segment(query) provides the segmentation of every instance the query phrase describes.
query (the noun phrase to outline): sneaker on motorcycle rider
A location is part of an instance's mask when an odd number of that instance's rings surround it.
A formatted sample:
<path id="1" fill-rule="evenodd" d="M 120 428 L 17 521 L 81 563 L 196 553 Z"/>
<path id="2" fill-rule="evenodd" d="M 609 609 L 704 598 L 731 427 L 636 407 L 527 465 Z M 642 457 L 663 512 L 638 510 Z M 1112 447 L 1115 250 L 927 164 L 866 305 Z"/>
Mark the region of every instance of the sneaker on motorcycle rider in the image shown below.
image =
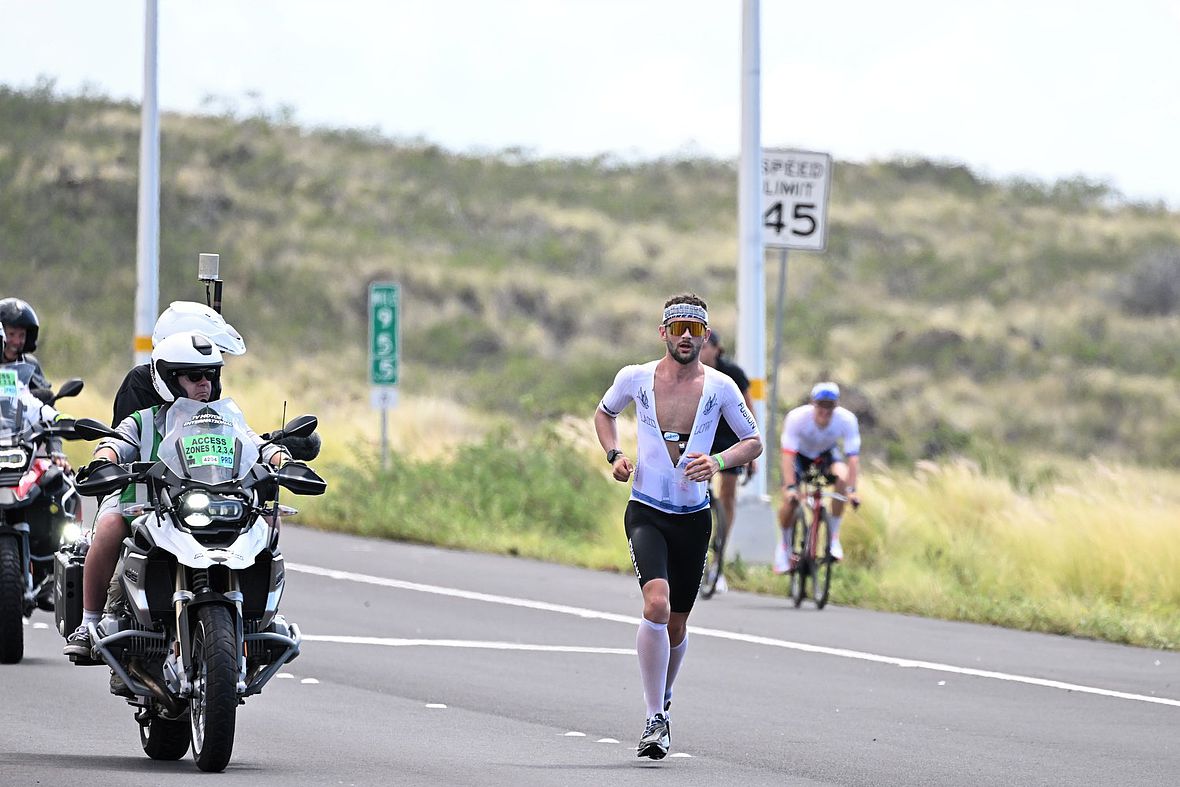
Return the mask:
<path id="1" fill-rule="evenodd" d="M 83 623 L 78 626 L 66 639 L 66 644 L 63 648 L 63 654 L 67 656 L 74 656 L 88 658 L 92 658 L 92 639 L 87 624 Z"/>

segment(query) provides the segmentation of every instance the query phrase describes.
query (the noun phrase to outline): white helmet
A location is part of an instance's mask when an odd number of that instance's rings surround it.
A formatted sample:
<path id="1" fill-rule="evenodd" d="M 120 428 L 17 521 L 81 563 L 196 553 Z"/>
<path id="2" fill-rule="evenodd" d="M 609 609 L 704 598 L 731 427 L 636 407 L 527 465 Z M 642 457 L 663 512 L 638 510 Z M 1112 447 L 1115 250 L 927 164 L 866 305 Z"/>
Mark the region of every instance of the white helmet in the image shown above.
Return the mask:
<path id="1" fill-rule="evenodd" d="M 222 352 L 237 356 L 242 355 L 246 352 L 246 346 L 240 334 L 217 312 L 208 306 L 196 302 L 184 301 L 175 301 L 157 318 L 152 337 L 153 347 L 157 346 L 162 340 L 174 334 L 185 331 L 195 331 L 203 334 L 211 340 Z"/>
<path id="2" fill-rule="evenodd" d="M 153 387 L 166 403 L 187 396 L 176 379 L 178 374 L 190 371 L 220 369 L 224 363 L 220 349 L 204 335 L 197 332 L 188 331 L 172 335 L 160 341 L 152 351 L 149 368 Z M 210 401 L 219 399 L 221 391 L 221 382 L 219 374 L 212 382 Z"/>

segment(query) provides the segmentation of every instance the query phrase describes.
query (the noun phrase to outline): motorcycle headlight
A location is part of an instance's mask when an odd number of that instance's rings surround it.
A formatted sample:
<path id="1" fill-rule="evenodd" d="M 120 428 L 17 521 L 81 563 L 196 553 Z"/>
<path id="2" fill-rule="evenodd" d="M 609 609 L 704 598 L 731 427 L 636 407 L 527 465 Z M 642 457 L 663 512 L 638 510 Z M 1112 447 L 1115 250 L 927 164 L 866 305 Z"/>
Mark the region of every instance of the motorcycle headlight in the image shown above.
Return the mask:
<path id="1" fill-rule="evenodd" d="M 11 447 L 0 449 L 0 468 L 11 469 L 23 469 L 26 465 L 29 457 L 21 447 Z"/>
<path id="2" fill-rule="evenodd" d="M 182 521 L 190 528 L 204 528 L 216 523 L 233 524 L 240 523 L 245 517 L 246 511 L 244 503 L 240 499 L 209 494 L 202 491 L 194 491 L 181 496 L 179 514 Z"/>
<path id="3" fill-rule="evenodd" d="M 73 522 L 68 522 L 62 526 L 61 539 L 64 544 L 72 544 L 81 538 L 83 532 L 81 527 Z"/>

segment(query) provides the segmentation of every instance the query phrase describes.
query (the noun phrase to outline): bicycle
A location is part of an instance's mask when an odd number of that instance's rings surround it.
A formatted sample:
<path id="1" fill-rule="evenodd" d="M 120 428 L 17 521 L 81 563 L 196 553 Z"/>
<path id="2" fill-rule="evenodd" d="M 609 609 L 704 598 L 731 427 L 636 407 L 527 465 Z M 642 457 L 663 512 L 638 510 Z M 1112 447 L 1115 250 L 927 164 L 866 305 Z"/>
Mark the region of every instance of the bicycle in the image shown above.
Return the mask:
<path id="1" fill-rule="evenodd" d="M 810 469 L 799 482 L 799 504 L 796 510 L 793 534 L 792 553 L 795 559 L 795 566 L 791 573 L 790 595 L 795 607 L 800 607 L 807 592 L 807 585 L 811 584 L 811 596 L 818 609 L 823 609 L 829 600 L 832 566 L 836 561 L 831 555 L 831 535 L 829 515 L 824 500 L 828 499 L 848 502 L 848 498 L 826 488 L 830 483 L 825 475 Z"/>
<path id="2" fill-rule="evenodd" d="M 726 508 L 714 491 L 710 481 L 710 504 L 713 518 L 712 533 L 704 567 L 699 594 L 702 599 L 709 599 L 715 594 L 718 583 L 724 575 L 724 558 L 727 541 L 726 532 Z M 740 484 L 744 486 L 751 478 L 747 467 L 743 466 Z"/>
<path id="3" fill-rule="evenodd" d="M 702 599 L 709 599 L 715 594 L 718 583 L 723 575 L 724 553 L 726 542 L 725 522 L 726 518 L 724 505 L 719 498 L 713 496 L 712 489 L 710 489 L 710 504 L 713 520 L 712 533 L 704 567 L 699 594 Z"/>

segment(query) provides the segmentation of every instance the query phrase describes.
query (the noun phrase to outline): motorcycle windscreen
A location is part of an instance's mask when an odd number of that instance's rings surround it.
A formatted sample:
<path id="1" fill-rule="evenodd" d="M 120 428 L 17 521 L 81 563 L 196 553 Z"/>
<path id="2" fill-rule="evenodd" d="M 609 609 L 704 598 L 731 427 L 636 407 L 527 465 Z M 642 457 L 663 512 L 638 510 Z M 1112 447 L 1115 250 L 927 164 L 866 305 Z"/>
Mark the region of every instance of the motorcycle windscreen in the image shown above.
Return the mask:
<path id="1" fill-rule="evenodd" d="M 167 413 L 164 437 L 160 444 L 159 457 L 177 476 L 209 484 L 216 484 L 242 478 L 259 459 L 260 454 L 241 411 L 230 398 L 208 403 L 182 398 L 172 404 Z"/>
<path id="2" fill-rule="evenodd" d="M 29 405 L 25 395 L 35 367 L 26 362 L 17 362 L 0 366 L 0 443 L 13 444 L 31 420 L 28 411 Z"/>

